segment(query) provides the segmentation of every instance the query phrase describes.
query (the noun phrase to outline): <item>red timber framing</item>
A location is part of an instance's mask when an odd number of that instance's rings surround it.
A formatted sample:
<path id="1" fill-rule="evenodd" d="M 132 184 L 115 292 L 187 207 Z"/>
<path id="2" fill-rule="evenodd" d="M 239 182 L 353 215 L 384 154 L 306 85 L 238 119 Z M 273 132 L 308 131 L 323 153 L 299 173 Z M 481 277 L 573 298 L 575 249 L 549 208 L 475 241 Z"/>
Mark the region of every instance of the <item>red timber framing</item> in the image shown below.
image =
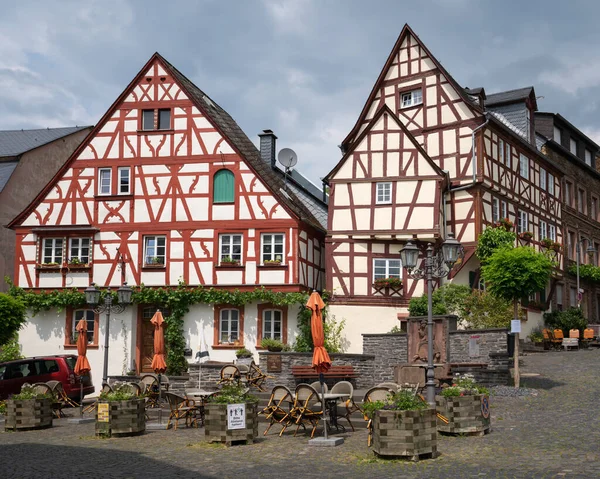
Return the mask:
<path id="1" fill-rule="evenodd" d="M 323 275 L 324 229 L 315 226 L 297 203 L 284 198 L 266 163 L 262 164 L 256 149 L 226 113 L 158 54 L 154 54 L 48 185 L 11 224 L 17 235 L 16 283 L 24 288 L 85 287 L 92 281 L 102 286 L 143 283 L 149 286 L 176 285 L 181 280 L 192 285 L 211 285 L 238 289 L 266 285 L 278 290 L 304 290 L 318 287 Z M 80 234 L 81 227 L 93 230 L 90 266 L 73 281 L 72 272 L 64 262 L 53 271 L 39 267 L 42 238 L 54 236 L 57 227 L 65 238 Z M 261 265 L 261 235 L 268 232 L 282 234 L 285 238 L 285 259 L 280 268 Z M 241 268 L 220 268 L 220 235 L 241 234 L 243 247 Z M 214 175 L 223 168 L 233 175 L 232 202 L 215 201 Z M 153 115 L 153 121 L 143 122 L 144 114 Z"/>

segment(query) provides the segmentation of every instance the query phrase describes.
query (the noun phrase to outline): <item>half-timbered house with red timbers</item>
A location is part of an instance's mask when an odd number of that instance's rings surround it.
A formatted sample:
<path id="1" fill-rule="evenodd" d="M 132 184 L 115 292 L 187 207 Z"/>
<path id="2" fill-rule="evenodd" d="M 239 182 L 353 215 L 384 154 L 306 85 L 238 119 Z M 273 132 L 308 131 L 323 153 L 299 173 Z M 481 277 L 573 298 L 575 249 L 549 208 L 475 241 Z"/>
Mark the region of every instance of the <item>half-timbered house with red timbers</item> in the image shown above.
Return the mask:
<path id="1" fill-rule="evenodd" d="M 11 224 L 17 236 L 15 281 L 20 287 L 34 291 L 68 288 L 85 288 L 93 282 L 102 288 L 120 286 L 123 282 L 150 287 L 175 286 L 182 282 L 192 286 L 207 286 L 229 290 L 249 291 L 261 287 L 280 292 L 299 292 L 322 288 L 324 277 L 323 255 L 327 208 L 319 190 L 296 172 L 286 182 L 282 172 L 275 165 L 275 135 L 267 130 L 260 135 L 262 155 L 227 112 L 162 57 L 154 54 L 45 189 Z M 255 352 L 264 337 L 294 342 L 297 308 L 252 303 L 244 306 L 195 304 L 185 318 L 184 336 L 193 351 L 206 344 L 212 360 L 232 360 L 236 349 L 243 347 Z M 80 318 L 87 318 L 90 331 L 89 358 L 95 371 L 100 370 L 104 323 L 91 309 L 44 312 L 30 319 L 20 336 L 24 355 L 46 354 L 75 349 L 74 328 Z M 130 368 L 148 372 L 152 357 L 152 318 L 157 305 L 133 305 L 113 320 L 109 374 L 119 374 Z"/>
<path id="2" fill-rule="evenodd" d="M 429 243 L 440 243 L 451 231 L 465 247 L 466 255 L 450 276 L 450 281 L 477 286 L 479 264 L 474 252 L 478 236 L 484 228 L 506 218 L 513 222 L 518 233 L 533 232 L 532 245 L 549 236 L 558 243 L 562 242 L 560 193 L 562 170 L 537 150 L 533 125 L 536 100 L 533 88 L 487 96 L 483 88 L 471 89 L 461 87 L 410 28 L 405 24 L 354 126 L 342 143 L 343 157 L 325 179 L 330 187 L 326 264 L 327 287 L 332 293 L 330 312 L 338 319 L 345 319 L 349 352 L 362 352 L 362 334 L 388 332 L 407 316 L 410 298 L 423 294 L 424 281 L 411 281 L 400 263 L 399 251 L 410 238 L 423 248 Z M 524 331 L 541 321 L 540 309 L 531 309 Z M 536 295 L 537 301 L 548 301 L 549 290 Z"/>

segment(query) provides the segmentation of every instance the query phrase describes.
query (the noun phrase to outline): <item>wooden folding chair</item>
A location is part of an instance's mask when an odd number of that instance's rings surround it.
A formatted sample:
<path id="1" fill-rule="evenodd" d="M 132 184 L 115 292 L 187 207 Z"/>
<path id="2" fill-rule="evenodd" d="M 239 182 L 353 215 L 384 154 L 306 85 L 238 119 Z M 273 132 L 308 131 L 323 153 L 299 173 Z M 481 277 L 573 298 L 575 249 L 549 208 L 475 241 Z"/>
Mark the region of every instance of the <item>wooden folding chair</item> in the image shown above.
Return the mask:
<path id="1" fill-rule="evenodd" d="M 279 434 L 281 436 L 287 427 L 292 421 L 290 413 L 293 406 L 294 398 L 290 390 L 284 386 L 275 386 L 272 390 L 268 405 L 258 414 L 264 414 L 270 422 L 264 433 L 266 435 L 272 426 L 277 423 L 283 426 Z"/>
<path id="2" fill-rule="evenodd" d="M 323 406 L 319 401 L 319 397 L 317 391 L 311 386 L 307 384 L 301 384 L 296 387 L 295 391 L 294 404 L 290 412 L 290 415 L 293 421 L 297 426 L 294 436 L 296 436 L 298 430 L 301 425 L 305 429 L 305 423 L 310 423 L 312 426 L 311 438 L 313 438 L 319 422 L 322 418 L 323 414 Z"/>
<path id="3" fill-rule="evenodd" d="M 170 410 L 170 414 L 166 429 L 168 429 L 173 421 L 175 431 L 177 429 L 179 420 L 185 420 L 186 426 L 195 425 L 197 428 L 197 422 L 195 414 L 197 410 L 195 405 L 195 401 L 171 392 L 165 392 L 164 395 L 169 405 Z"/>
<path id="4" fill-rule="evenodd" d="M 255 386 L 261 392 L 266 391 L 263 387 L 263 383 L 268 379 L 274 377 L 266 375 L 252 360 L 252 362 L 246 375 L 247 387 Z"/>
<path id="5" fill-rule="evenodd" d="M 237 366 L 233 365 L 225 365 L 220 371 L 220 379 L 217 384 L 239 384 L 241 379 L 241 373 Z"/>

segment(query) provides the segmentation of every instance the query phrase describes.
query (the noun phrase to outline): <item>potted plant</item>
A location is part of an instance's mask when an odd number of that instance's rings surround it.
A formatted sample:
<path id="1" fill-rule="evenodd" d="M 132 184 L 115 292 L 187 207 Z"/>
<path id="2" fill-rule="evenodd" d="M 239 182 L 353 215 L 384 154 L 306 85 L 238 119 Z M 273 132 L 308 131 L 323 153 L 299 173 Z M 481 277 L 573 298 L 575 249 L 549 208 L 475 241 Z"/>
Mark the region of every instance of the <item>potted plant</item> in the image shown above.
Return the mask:
<path id="1" fill-rule="evenodd" d="M 402 287 L 403 282 L 402 279 L 395 277 L 389 277 L 385 278 L 379 278 L 374 280 L 374 285 L 379 288 L 383 287 L 387 287 L 398 288 Z"/>
<path id="2" fill-rule="evenodd" d="M 511 221 L 507 218 L 501 218 L 495 225 L 496 227 L 500 227 L 506 229 L 506 231 L 511 231 L 514 225 L 512 221 Z"/>
<path id="3" fill-rule="evenodd" d="M 385 401 L 363 402 L 363 413 L 372 420 L 373 440 L 373 447 L 374 453 L 380 456 L 391 456 L 406 457 L 416 460 L 426 457 L 433 458 L 437 456 L 436 410 L 431 407 L 409 390 L 401 390 L 396 393 L 388 395 Z"/>
<path id="4" fill-rule="evenodd" d="M 145 419 L 145 402 L 144 398 L 136 396 L 131 389 L 124 384 L 116 384 L 111 392 L 103 392 L 100 394 L 96 410 L 96 435 L 108 437 L 117 436 L 117 437 L 138 435 L 144 433 L 146 428 Z"/>
<path id="5" fill-rule="evenodd" d="M 220 266 L 238 266 L 240 265 L 240 261 L 232 258 L 230 256 L 226 256 L 221 258 L 220 262 Z"/>
<path id="6" fill-rule="evenodd" d="M 235 355 L 236 355 L 238 364 L 245 364 L 250 365 L 252 361 L 253 356 L 252 352 L 247 349 L 244 347 L 241 348 L 235 351 Z"/>
<path id="7" fill-rule="evenodd" d="M 279 259 L 265 260 L 263 261 L 263 265 L 268 266 L 276 266 L 281 265 L 281 261 L 282 262 L 280 257 L 277 258 Z"/>
<path id="8" fill-rule="evenodd" d="M 234 443 L 242 441 L 246 443 L 253 443 L 258 434 L 257 398 L 248 394 L 246 387 L 231 384 L 225 386 L 217 393 L 211 397 L 205 407 L 205 437 L 208 442 L 220 442 L 230 446 Z"/>
<path id="9" fill-rule="evenodd" d="M 489 432 L 491 423 L 489 403 L 489 391 L 484 387 L 477 385 L 472 374 L 456 375 L 452 386 L 443 389 L 441 396 L 436 396 L 436 402 L 437 410 L 448 422 L 438 417 L 437 428 L 439 432 L 456 435 L 462 434 L 483 435 Z"/>
<path id="10" fill-rule="evenodd" d="M 561 243 L 554 241 L 552 244 L 552 248 L 556 253 L 560 252 L 562 247 Z"/>
<path id="11" fill-rule="evenodd" d="M 549 238 L 545 238 L 541 240 L 540 243 L 543 247 L 547 249 L 551 249 L 553 245 L 554 242 L 550 239 Z"/>
<path id="12" fill-rule="evenodd" d="M 533 233 L 529 231 L 526 231 L 519 234 L 520 239 L 524 240 L 525 242 L 529 242 L 531 241 L 533 237 Z"/>
<path id="13" fill-rule="evenodd" d="M 164 264 L 164 259 L 165 258 L 156 256 L 154 257 L 146 257 L 146 266 L 163 266 Z"/>
<path id="14" fill-rule="evenodd" d="M 274 339 L 268 338 L 263 338 L 261 341 L 261 347 L 266 348 L 268 351 L 273 352 L 279 352 L 283 351 L 286 347 L 286 346 L 282 341 Z"/>
<path id="15" fill-rule="evenodd" d="M 49 269 L 58 268 L 60 267 L 59 263 L 55 262 L 46 262 L 38 265 L 40 268 L 45 269 Z"/>
<path id="16" fill-rule="evenodd" d="M 6 402 L 5 430 L 22 430 L 39 429 L 52 427 L 53 415 L 52 407 L 53 401 L 52 395 L 47 393 L 38 393 L 30 386 L 23 386 L 21 392 L 10 397 Z"/>
<path id="17" fill-rule="evenodd" d="M 533 331 L 528 335 L 528 337 L 533 344 L 537 346 L 541 346 L 543 343 L 543 333 L 538 329 Z"/>

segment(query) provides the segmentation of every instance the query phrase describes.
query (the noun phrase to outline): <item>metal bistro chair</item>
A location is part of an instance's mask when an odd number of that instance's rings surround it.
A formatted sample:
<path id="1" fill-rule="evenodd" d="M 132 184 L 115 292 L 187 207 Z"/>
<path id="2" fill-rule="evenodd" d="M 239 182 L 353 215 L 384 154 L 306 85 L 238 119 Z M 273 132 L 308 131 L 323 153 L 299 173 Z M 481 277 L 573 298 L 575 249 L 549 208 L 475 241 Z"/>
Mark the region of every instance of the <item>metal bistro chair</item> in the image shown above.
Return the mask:
<path id="1" fill-rule="evenodd" d="M 53 415 L 57 418 L 67 417 L 62 411 L 63 403 L 57 399 L 51 387 L 46 383 L 36 383 L 31 386 L 34 393 L 39 394 L 50 394 L 53 398 L 53 405 L 52 403 Z"/>
<path id="2" fill-rule="evenodd" d="M 139 379 L 145 386 L 145 393 L 148 400 L 146 406 L 152 408 L 159 407 L 159 401 L 160 393 L 159 389 L 158 380 L 156 376 L 152 374 L 145 374 Z"/>
<path id="3" fill-rule="evenodd" d="M 217 384 L 239 384 L 241 379 L 241 373 L 238 367 L 234 365 L 225 365 L 220 371 L 220 379 Z"/>
<path id="4" fill-rule="evenodd" d="M 583 347 L 585 348 L 589 348 L 589 344 L 594 340 L 594 331 L 592 328 L 588 328 L 584 330 L 583 334 L 583 338 L 581 342 Z"/>
<path id="5" fill-rule="evenodd" d="M 61 382 L 59 381 L 48 381 L 46 384 L 50 387 L 53 393 L 57 399 L 63 403 L 63 406 L 78 407 L 80 405 L 68 397 Z"/>
<path id="6" fill-rule="evenodd" d="M 395 393 L 386 387 L 374 387 L 369 389 L 365 395 L 363 400 L 363 404 L 369 402 L 381 401 L 385 401 L 389 395 Z M 367 421 L 368 437 L 368 446 L 370 447 L 372 441 L 373 427 L 373 423 L 372 418 L 365 416 L 363 418 Z"/>
<path id="7" fill-rule="evenodd" d="M 178 424 L 180 420 L 185 420 L 186 426 L 194 425 L 198 427 L 196 415 L 197 409 L 195 405 L 195 401 L 171 392 L 165 392 L 164 395 L 169 405 L 170 411 L 169 419 L 166 428 L 169 429 L 172 421 L 174 425 L 174 430 L 177 430 Z"/>
<path id="8" fill-rule="evenodd" d="M 323 407 L 318 398 L 318 393 L 312 386 L 305 384 L 301 384 L 296 387 L 295 392 L 294 404 L 290 413 L 291 418 L 297 426 L 294 436 L 296 436 L 298 430 L 301 425 L 304 429 L 306 423 L 310 423 L 312 426 L 311 438 L 313 438 L 319 422 L 322 418 L 323 414 Z"/>
<path id="9" fill-rule="evenodd" d="M 89 413 L 96 409 L 98 404 L 98 400 L 97 398 L 94 402 L 83 409 L 83 413 Z M 113 391 L 112 387 L 108 384 L 104 384 L 102 387 L 100 394 L 112 392 Z"/>
<path id="10" fill-rule="evenodd" d="M 292 420 L 290 414 L 293 404 L 294 399 L 292 393 L 287 387 L 279 385 L 273 388 L 271 394 L 268 404 L 260 413 L 265 415 L 266 419 L 270 421 L 269 425 L 263 434 L 266 435 L 272 426 L 277 423 L 283 426 L 278 436 L 281 436 Z"/>
<path id="11" fill-rule="evenodd" d="M 353 397 L 354 387 L 349 381 L 342 381 L 335 383 L 331 390 L 331 394 L 347 394 L 348 398 L 343 405 L 336 405 L 336 416 L 339 417 L 345 418 L 354 432 L 355 430 L 350 418 L 351 414 L 361 409 L 358 406 L 354 401 Z"/>
<path id="12" fill-rule="evenodd" d="M 252 361 L 246 374 L 246 381 L 248 387 L 254 386 L 261 392 L 266 391 L 262 384 L 268 379 L 274 378 L 264 373 L 254 361 Z"/>

